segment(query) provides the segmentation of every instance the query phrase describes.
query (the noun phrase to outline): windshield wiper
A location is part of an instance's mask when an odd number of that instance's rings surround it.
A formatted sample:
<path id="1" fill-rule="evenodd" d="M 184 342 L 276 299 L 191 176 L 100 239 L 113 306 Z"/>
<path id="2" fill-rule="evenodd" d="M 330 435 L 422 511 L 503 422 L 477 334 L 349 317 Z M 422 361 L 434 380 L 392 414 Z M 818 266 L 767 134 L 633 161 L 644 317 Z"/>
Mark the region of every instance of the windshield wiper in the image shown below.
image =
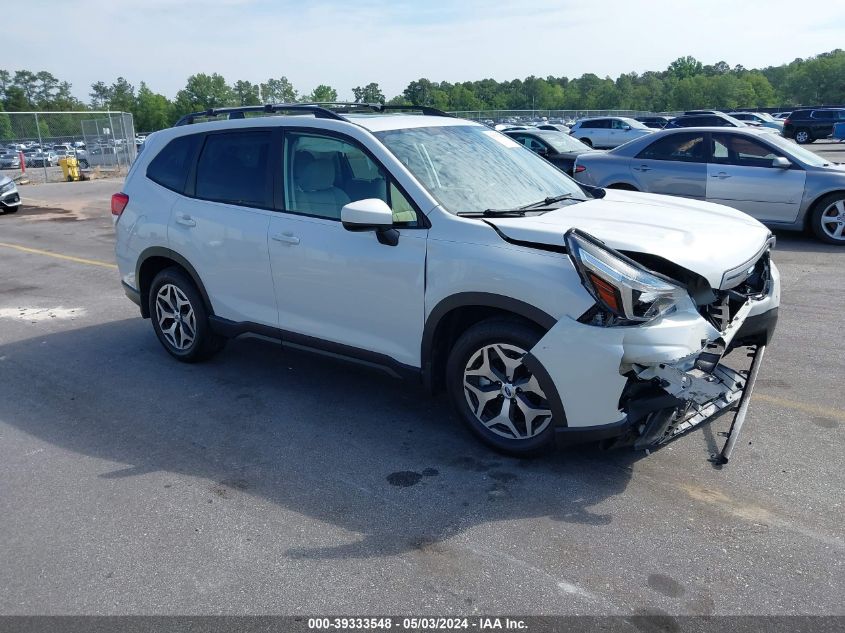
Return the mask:
<path id="1" fill-rule="evenodd" d="M 531 209 L 544 207 L 569 199 L 580 201 L 586 201 L 586 199 L 578 198 L 574 198 L 572 193 L 566 193 L 561 195 L 551 197 L 547 197 L 540 201 L 519 207 L 521 209 Z"/>
<path id="2" fill-rule="evenodd" d="M 521 208 L 515 208 L 513 209 L 486 209 L 482 211 L 458 212 L 455 214 L 462 217 L 502 217 L 513 216 L 517 217 L 525 215 L 525 211 Z"/>

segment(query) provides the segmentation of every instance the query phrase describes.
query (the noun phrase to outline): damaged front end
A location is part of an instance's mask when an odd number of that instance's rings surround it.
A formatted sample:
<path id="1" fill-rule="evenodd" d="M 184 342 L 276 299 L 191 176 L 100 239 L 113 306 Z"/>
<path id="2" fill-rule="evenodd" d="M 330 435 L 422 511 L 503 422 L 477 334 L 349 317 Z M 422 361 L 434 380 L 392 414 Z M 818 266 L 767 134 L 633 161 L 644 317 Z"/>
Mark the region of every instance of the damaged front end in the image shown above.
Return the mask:
<path id="1" fill-rule="evenodd" d="M 722 288 L 714 289 L 699 275 L 653 256 L 616 252 L 591 236 L 573 230 L 567 234 L 569 251 L 584 285 L 596 300 L 596 305 L 575 321 L 563 320 L 551 331 L 572 341 L 580 358 L 590 358 L 587 364 L 608 368 L 615 363 L 619 376 L 598 380 L 601 390 L 619 390 L 614 415 L 606 408 L 598 414 L 616 421 L 611 424 L 621 432 L 607 444 L 652 451 L 728 411 L 737 411 L 723 451 L 712 459 L 726 464 L 744 421 L 757 373 L 776 323 L 779 298 L 779 274 L 770 260 L 771 239 L 750 261 L 724 274 Z M 552 347 L 540 345 L 533 355 L 556 368 L 567 422 L 561 436 L 600 427 L 596 418 L 582 405 L 588 386 L 581 376 L 552 360 Z M 747 357 L 734 353 L 729 364 L 725 358 L 734 350 L 746 350 Z"/>

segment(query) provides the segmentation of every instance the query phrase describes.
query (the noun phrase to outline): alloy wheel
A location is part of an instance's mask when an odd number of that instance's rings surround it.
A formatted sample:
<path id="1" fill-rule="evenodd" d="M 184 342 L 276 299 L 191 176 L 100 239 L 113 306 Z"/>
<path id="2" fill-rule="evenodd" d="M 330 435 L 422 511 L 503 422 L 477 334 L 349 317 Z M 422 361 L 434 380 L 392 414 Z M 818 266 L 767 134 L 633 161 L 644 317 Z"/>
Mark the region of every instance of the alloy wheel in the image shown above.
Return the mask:
<path id="1" fill-rule="evenodd" d="M 157 293 L 155 304 L 157 321 L 162 334 L 169 344 L 177 351 L 185 351 L 189 349 L 196 339 L 196 319 L 193 307 L 184 292 L 176 285 L 167 283 L 163 285 Z"/>
<path id="2" fill-rule="evenodd" d="M 795 138 L 796 142 L 801 143 L 806 143 L 809 139 L 809 133 L 803 130 L 796 133 Z"/>
<path id="3" fill-rule="evenodd" d="M 507 439 L 525 440 L 536 436 L 543 432 L 551 422 L 552 414 L 547 399 L 536 378 L 522 362 L 527 351 L 517 346 L 503 343 L 485 345 L 471 356 L 465 368 L 463 384 L 466 401 L 476 419 L 489 430 Z"/>
<path id="4" fill-rule="evenodd" d="M 820 221 L 821 227 L 825 234 L 837 241 L 845 241 L 845 199 L 839 199 L 829 205 L 822 213 L 820 217 Z"/>

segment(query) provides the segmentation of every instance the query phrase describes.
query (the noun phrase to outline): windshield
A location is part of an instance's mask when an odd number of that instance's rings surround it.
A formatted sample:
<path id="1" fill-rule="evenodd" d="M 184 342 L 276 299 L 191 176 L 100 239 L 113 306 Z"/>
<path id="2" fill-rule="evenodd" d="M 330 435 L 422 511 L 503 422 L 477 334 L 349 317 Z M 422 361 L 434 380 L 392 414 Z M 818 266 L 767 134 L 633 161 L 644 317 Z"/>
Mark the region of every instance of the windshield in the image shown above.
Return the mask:
<path id="1" fill-rule="evenodd" d="M 556 152 L 567 152 L 588 150 L 588 147 L 577 139 L 563 132 L 555 132 L 549 131 L 549 133 L 538 134 L 539 138 L 546 142 L 554 148 Z"/>
<path id="2" fill-rule="evenodd" d="M 453 213 L 481 212 L 487 209 L 510 209 L 535 203 L 545 198 L 569 194 L 575 197 L 585 196 L 583 190 L 571 179 L 548 162 L 509 137 L 481 126 L 461 125 L 400 129 L 374 133 L 445 209 Z"/>
<path id="3" fill-rule="evenodd" d="M 768 134 L 763 138 L 770 143 L 782 149 L 789 154 L 809 165 L 819 167 L 829 164 L 829 160 L 824 159 L 817 154 L 798 145 L 776 134 Z"/>
<path id="4" fill-rule="evenodd" d="M 650 129 L 643 123 L 632 118 L 620 117 L 619 119 L 629 126 L 634 129 Z"/>

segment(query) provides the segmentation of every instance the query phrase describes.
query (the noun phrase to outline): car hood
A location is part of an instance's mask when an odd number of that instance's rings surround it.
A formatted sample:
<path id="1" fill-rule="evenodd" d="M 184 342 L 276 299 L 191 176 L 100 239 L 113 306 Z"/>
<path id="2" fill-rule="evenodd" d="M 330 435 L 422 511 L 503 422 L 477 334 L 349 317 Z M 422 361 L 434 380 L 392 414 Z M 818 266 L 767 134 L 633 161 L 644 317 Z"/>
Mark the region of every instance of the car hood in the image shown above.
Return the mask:
<path id="1" fill-rule="evenodd" d="M 0 187 L 2 187 L 6 185 L 10 182 L 12 182 L 12 180 L 9 176 L 0 175 Z"/>
<path id="2" fill-rule="evenodd" d="M 656 255 L 701 275 L 715 288 L 720 288 L 724 273 L 748 262 L 761 251 L 770 235 L 769 230 L 760 223 L 744 213 L 725 206 L 682 198 L 617 190 L 607 190 L 604 198 L 568 205 L 540 215 L 508 218 L 486 218 L 487 222 L 509 239 L 545 245 L 564 246 L 564 233 L 571 228 L 577 228 L 598 238 L 616 250 Z"/>

